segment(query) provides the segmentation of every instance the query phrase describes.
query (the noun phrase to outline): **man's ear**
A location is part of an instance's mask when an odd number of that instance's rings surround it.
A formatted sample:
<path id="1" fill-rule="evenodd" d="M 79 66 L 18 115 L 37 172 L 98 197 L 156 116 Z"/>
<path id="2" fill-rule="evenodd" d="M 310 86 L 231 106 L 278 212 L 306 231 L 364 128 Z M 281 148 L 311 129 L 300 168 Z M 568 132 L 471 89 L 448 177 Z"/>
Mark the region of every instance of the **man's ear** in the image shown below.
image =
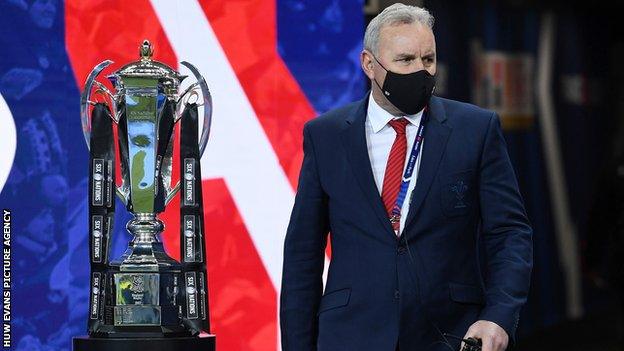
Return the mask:
<path id="1" fill-rule="evenodd" d="M 360 55 L 361 67 L 366 76 L 370 79 L 374 79 L 374 69 L 373 71 L 374 66 L 373 57 L 371 53 L 367 50 L 363 50 Z"/>

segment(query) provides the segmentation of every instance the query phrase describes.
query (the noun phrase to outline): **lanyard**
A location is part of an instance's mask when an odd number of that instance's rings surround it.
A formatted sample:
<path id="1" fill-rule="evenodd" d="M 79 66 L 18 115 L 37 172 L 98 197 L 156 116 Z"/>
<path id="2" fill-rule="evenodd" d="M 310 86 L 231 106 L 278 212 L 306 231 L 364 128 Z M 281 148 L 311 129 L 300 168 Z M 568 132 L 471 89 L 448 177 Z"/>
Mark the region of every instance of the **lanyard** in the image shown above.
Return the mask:
<path id="1" fill-rule="evenodd" d="M 401 210 L 405 200 L 411 179 L 412 179 L 413 175 L 424 137 L 424 131 L 427 117 L 426 108 L 421 118 L 415 140 L 413 144 L 408 163 L 403 175 L 401 185 L 397 199 L 391 213 L 390 221 L 394 228 L 397 225 L 395 230 L 398 235 L 398 230 L 401 217 Z"/>

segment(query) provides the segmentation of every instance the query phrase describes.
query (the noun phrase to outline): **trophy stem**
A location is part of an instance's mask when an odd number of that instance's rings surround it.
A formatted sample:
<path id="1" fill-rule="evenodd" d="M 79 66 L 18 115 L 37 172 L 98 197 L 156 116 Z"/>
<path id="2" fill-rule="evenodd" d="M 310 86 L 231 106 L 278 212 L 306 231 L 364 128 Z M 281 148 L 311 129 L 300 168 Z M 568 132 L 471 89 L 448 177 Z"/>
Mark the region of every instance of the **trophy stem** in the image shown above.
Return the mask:
<path id="1" fill-rule="evenodd" d="M 127 223 L 126 227 L 129 232 L 134 235 L 134 239 L 132 241 L 134 245 L 147 244 L 151 244 L 159 241 L 157 236 L 164 228 L 163 222 L 157 218 L 155 213 L 134 213 L 134 218 Z"/>
<path id="2" fill-rule="evenodd" d="M 128 248 L 119 260 L 112 263 L 119 266 L 121 271 L 158 271 L 166 267 L 170 268 L 180 266 L 177 262 L 167 255 L 164 249 L 162 242 L 159 241 L 158 236 L 164 229 L 164 225 L 162 221 L 158 219 L 155 213 L 135 213 L 134 218 L 127 223 L 126 228 L 134 237 L 130 242 Z"/>

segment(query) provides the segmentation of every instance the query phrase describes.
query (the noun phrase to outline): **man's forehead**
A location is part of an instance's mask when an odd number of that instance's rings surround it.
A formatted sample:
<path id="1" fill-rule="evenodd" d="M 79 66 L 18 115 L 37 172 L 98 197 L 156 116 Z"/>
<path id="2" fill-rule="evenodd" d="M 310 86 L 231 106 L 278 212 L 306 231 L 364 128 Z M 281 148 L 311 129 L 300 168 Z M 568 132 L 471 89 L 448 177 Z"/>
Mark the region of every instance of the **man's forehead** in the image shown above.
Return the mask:
<path id="1" fill-rule="evenodd" d="M 435 39 L 432 30 L 428 27 L 418 22 L 408 24 L 395 24 L 383 26 L 380 31 L 379 42 L 380 49 L 390 50 L 397 53 L 415 53 L 416 50 L 421 51 L 423 50 L 435 52 Z"/>

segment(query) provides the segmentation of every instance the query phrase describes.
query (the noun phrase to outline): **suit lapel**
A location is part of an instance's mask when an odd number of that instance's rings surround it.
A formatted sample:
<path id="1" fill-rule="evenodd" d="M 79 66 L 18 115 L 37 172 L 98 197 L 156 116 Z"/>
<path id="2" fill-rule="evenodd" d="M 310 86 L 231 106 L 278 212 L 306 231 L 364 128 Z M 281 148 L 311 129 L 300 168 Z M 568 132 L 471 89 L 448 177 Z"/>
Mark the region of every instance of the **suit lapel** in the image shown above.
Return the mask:
<path id="1" fill-rule="evenodd" d="M 434 179 L 436 174 L 448 140 L 451 129 L 445 122 L 447 118 L 441 100 L 435 96 L 431 98 L 428 111 L 429 115 L 429 120 L 425 128 L 422 156 L 416 185 L 414 189 L 405 226 L 406 229 L 414 219 L 419 211 Z"/>
<path id="2" fill-rule="evenodd" d="M 393 237 L 396 237 L 390 223 L 372 173 L 370 158 L 369 158 L 365 132 L 365 127 L 368 99 L 368 97 L 360 102 L 353 114 L 347 117 L 345 127 L 342 131 L 342 138 L 349 160 L 358 183 L 374 212 L 382 224 Z"/>

